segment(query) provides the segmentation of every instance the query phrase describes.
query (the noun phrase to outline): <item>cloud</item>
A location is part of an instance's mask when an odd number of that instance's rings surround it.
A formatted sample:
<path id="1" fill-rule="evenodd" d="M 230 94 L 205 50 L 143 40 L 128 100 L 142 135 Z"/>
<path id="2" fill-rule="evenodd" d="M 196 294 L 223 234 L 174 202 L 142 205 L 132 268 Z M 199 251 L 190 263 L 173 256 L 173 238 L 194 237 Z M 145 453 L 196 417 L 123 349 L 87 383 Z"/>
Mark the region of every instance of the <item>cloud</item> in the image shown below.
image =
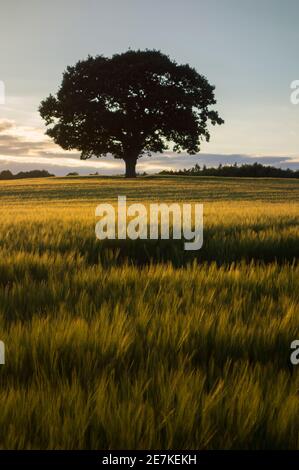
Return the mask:
<path id="1" fill-rule="evenodd" d="M 14 121 L 4 120 L 0 120 L 0 156 L 29 157 L 41 157 L 41 156 L 62 158 L 73 156 L 78 157 L 80 153 L 71 151 L 67 152 L 62 149 L 57 145 L 47 136 L 45 134 L 42 129 L 36 127 L 22 126 L 17 126 Z"/>
<path id="2" fill-rule="evenodd" d="M 0 121 L 0 133 L 2 133 L 2 132 L 7 130 L 8 129 L 12 128 L 14 125 L 14 121 L 9 120 L 5 119 L 1 120 Z"/>
<path id="3" fill-rule="evenodd" d="M 80 160 L 80 153 L 75 151 L 65 151 L 55 144 L 39 127 L 18 126 L 14 121 L 7 120 L 0 120 L 0 170 L 5 169 L 17 170 L 46 169 L 51 172 L 60 175 L 74 170 L 82 174 L 86 174 L 97 171 L 101 174 L 119 174 L 124 172 L 124 162 L 113 158 L 112 156 L 98 159 Z M 155 154 L 151 157 L 143 157 L 138 161 L 137 172 L 155 173 L 165 169 L 173 169 L 192 168 L 196 163 L 202 166 L 214 167 L 220 164 L 225 165 L 259 162 L 265 165 L 271 165 L 283 168 L 299 169 L 299 158 L 291 158 L 285 155 L 265 156 L 238 154 L 215 154 L 201 153 L 194 155 L 189 155 L 185 153 L 177 154 L 169 151 L 162 154 Z"/>
<path id="4" fill-rule="evenodd" d="M 265 165 L 271 165 L 284 168 L 299 168 L 299 158 L 295 159 L 292 159 L 288 156 L 262 156 L 238 154 L 216 154 L 200 153 L 195 155 L 181 154 L 175 154 L 171 152 L 167 152 L 164 154 L 160 154 L 147 158 L 141 159 L 138 166 L 140 171 L 161 171 L 161 169 L 175 169 L 190 168 L 197 164 L 201 166 L 205 165 L 208 167 L 216 167 L 220 164 L 225 165 L 232 165 L 236 162 L 238 165 L 245 164 L 251 164 L 255 162 L 261 163 Z"/>

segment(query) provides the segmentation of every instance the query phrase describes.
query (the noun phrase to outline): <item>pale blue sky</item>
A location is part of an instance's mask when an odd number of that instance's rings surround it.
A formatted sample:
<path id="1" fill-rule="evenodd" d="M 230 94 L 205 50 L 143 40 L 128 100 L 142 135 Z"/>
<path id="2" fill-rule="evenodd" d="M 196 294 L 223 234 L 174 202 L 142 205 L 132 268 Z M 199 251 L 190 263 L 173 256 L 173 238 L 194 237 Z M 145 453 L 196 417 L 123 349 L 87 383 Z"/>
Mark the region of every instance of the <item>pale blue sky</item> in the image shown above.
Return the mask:
<path id="1" fill-rule="evenodd" d="M 43 0 L 9 1 L 0 0 L 0 78 L 6 85 L 6 103 L 0 107 L 0 168 L 28 166 L 57 166 L 69 168 L 71 163 L 68 159 L 78 158 L 75 154 L 66 155 L 43 139 L 44 126 L 37 112 L 38 103 L 50 93 L 57 91 L 64 68 L 89 54 L 103 54 L 109 56 L 133 48 L 159 48 L 181 63 L 189 63 L 208 78 L 216 87 L 217 108 L 225 121 L 225 125 L 212 130 L 211 142 L 202 146 L 203 153 L 259 157 L 278 157 L 277 163 L 290 160 L 299 162 L 299 106 L 290 104 L 290 83 L 299 77 L 299 62 L 298 58 L 299 42 L 299 0 L 162 0 Z M 106 162 L 105 171 L 122 168 Z M 188 166 L 189 159 L 182 159 L 182 166 Z M 100 161 L 93 165 L 101 171 Z M 167 166 L 171 165 L 171 154 L 167 160 Z M 144 164 L 149 168 L 150 160 L 144 160 Z M 163 157 L 157 160 L 163 165 Z M 82 170 L 87 166 L 82 162 Z"/>

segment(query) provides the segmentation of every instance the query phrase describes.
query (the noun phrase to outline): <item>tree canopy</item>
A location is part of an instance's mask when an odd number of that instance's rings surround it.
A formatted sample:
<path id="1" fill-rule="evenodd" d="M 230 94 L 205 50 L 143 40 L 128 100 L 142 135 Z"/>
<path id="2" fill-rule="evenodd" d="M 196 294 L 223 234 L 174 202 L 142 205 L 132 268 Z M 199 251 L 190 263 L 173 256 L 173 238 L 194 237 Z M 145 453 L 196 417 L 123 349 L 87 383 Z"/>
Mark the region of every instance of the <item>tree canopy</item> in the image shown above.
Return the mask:
<path id="1" fill-rule="evenodd" d="M 210 85 L 206 78 L 187 64 L 180 65 L 158 50 L 130 51 L 114 55 L 110 58 L 98 56 L 79 61 L 76 65 L 67 67 L 60 88 L 55 96 L 51 95 L 41 103 L 39 110 L 48 128 L 46 133 L 65 150 L 78 149 L 82 159 L 112 155 L 126 162 L 126 177 L 134 177 L 137 159 L 143 155 L 170 149 L 174 151 L 186 151 L 191 154 L 199 152 L 201 140 L 209 141 L 210 136 L 208 124 L 216 125 L 224 122 L 215 110 L 210 107 L 216 103 L 214 95 L 214 86 Z"/>

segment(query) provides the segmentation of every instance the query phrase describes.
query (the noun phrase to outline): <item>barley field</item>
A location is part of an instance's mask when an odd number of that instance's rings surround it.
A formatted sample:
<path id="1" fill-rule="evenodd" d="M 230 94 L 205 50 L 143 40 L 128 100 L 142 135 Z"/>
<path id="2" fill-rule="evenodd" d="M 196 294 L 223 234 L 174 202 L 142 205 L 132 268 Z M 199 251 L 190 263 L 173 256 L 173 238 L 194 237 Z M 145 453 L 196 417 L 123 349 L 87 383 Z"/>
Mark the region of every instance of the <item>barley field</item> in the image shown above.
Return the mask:
<path id="1" fill-rule="evenodd" d="M 299 368 L 290 363 L 290 343 L 299 337 L 299 180 L 175 177 L 144 177 L 133 181 L 120 178 L 69 177 L 29 180 L 1 181 L 0 188 L 0 339 L 5 342 L 6 362 L 0 368 L 0 449 L 299 449 Z M 95 207 L 103 201 L 115 203 L 118 195 L 126 195 L 129 202 L 199 202 L 204 204 L 204 245 L 198 252 L 185 252 L 180 241 L 145 241 L 101 242 L 95 238 Z"/>

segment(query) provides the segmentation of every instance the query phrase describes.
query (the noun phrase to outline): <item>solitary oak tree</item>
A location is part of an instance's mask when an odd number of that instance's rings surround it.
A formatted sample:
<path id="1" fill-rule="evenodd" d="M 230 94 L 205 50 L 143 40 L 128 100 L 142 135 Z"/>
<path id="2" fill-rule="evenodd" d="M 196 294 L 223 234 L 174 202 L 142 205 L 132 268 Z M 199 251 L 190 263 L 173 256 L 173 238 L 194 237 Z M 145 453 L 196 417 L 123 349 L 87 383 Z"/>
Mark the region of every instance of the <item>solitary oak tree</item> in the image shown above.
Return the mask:
<path id="1" fill-rule="evenodd" d="M 107 58 L 102 56 L 90 57 L 79 62 L 74 66 L 69 66 L 64 73 L 61 86 L 56 96 L 51 95 L 41 102 L 39 110 L 48 128 L 46 133 L 65 150 L 76 149 L 81 151 L 81 159 L 87 159 L 93 156 L 102 157 L 111 154 L 116 158 L 123 159 L 126 165 L 126 177 L 136 177 L 136 160 L 143 155 L 166 150 L 172 148 L 174 152 L 186 151 L 192 155 L 200 150 L 200 140 L 209 140 L 208 124 L 220 124 L 224 122 L 210 106 L 215 104 L 214 90 L 205 77 L 197 73 L 195 69 L 187 65 L 179 65 L 158 50 L 130 51 Z"/>

